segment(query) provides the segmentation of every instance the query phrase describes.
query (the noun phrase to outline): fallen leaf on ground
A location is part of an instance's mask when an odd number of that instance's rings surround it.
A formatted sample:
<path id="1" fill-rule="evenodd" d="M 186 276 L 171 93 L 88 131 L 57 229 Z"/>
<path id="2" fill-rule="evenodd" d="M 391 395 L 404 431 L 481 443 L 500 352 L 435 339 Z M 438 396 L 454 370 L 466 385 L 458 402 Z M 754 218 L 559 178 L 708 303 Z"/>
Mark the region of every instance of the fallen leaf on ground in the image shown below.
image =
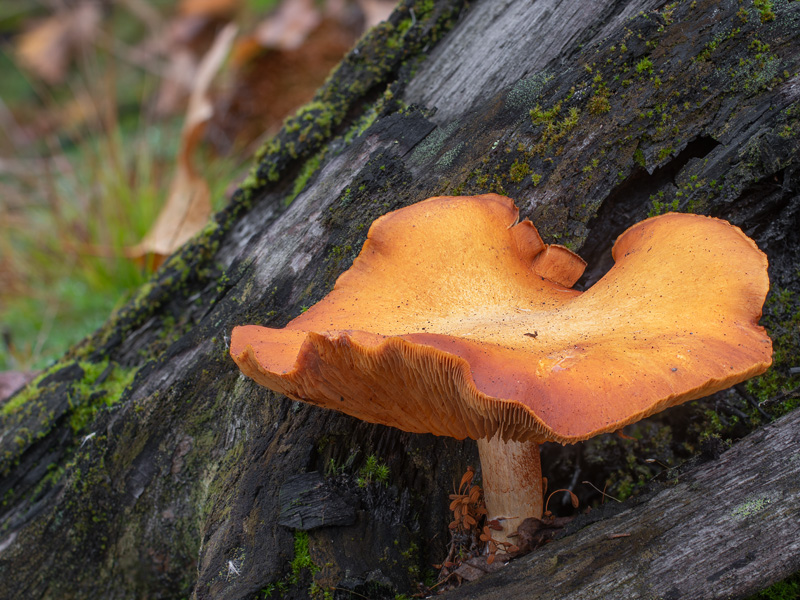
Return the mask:
<path id="1" fill-rule="evenodd" d="M 0 403 L 4 402 L 8 398 L 19 389 L 30 382 L 37 376 L 38 372 L 4 371 L 0 373 Z"/>
<path id="2" fill-rule="evenodd" d="M 263 136 L 275 133 L 288 115 L 313 98 L 315 92 L 356 40 L 361 30 L 326 15 L 307 36 L 303 44 L 295 50 L 265 49 L 253 35 L 237 42 L 231 61 L 239 70 L 235 83 L 218 101 L 216 114 L 206 136 L 220 152 L 228 152 L 234 145 L 246 145 Z"/>
<path id="3" fill-rule="evenodd" d="M 182 15 L 193 15 L 214 16 L 229 17 L 236 13 L 241 4 L 240 0 L 182 0 L 179 5 L 178 12 Z"/>
<path id="4" fill-rule="evenodd" d="M 576 517 L 570 516 L 568 517 L 551 517 L 542 519 L 530 518 L 525 519 L 520 525 L 516 533 L 515 542 L 518 547 L 518 551 L 514 554 L 517 556 L 528 553 L 551 540 L 570 522 Z"/>
<path id="5" fill-rule="evenodd" d="M 395 0 L 358 0 L 358 4 L 364 13 L 365 23 L 365 28 L 368 28 L 388 19 L 397 4 Z"/>
<path id="6" fill-rule="evenodd" d="M 18 37 L 16 43 L 16 54 L 22 66 L 49 84 L 55 84 L 63 81 L 70 63 L 76 52 L 93 41 L 97 35 L 102 16 L 100 5 L 95 2 L 82 2 L 67 10 L 58 12 L 52 16 L 43 20 Z"/>
<path id="7" fill-rule="evenodd" d="M 197 233 L 206 225 L 211 212 L 210 191 L 207 183 L 194 167 L 192 157 L 195 149 L 203 135 L 205 124 L 213 114 L 213 108 L 208 96 L 208 91 L 215 75 L 222 65 L 231 47 L 237 31 L 234 25 L 230 24 L 220 31 L 211 48 L 201 62 L 197 72 L 181 136 L 181 142 L 176 173 L 171 183 L 168 197 L 153 226 L 139 244 L 129 249 L 128 256 L 139 259 L 152 255 L 155 267 Z"/>
<path id="8" fill-rule="evenodd" d="M 309 35 L 321 22 L 322 16 L 312 0 L 284 0 L 274 14 L 260 23 L 257 27 L 254 36 L 262 47 L 283 50 L 294 50 L 300 47 Z"/>

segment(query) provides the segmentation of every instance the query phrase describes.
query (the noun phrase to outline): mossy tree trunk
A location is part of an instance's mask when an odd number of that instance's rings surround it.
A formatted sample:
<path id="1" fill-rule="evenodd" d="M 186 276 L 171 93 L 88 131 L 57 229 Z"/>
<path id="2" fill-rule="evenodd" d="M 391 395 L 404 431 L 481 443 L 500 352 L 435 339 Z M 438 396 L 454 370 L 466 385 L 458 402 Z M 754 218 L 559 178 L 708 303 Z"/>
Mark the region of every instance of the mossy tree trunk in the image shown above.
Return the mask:
<path id="1" fill-rule="evenodd" d="M 310 105 L 300 111 L 264 149 L 251 176 L 204 233 L 171 259 L 130 304 L 24 391 L 0 407 L 0 596 L 11 598 L 253 598 L 269 590 L 290 597 L 360 594 L 374 598 L 413 593 L 445 556 L 448 495 L 468 464 L 477 465 L 475 443 L 406 434 L 288 401 L 243 379 L 227 355 L 227 338 L 236 323 L 282 325 L 325 295 L 361 249 L 370 222 L 388 211 L 440 194 L 506 193 L 539 228 L 546 241 L 567 244 L 591 263 L 582 283 L 590 286 L 610 265 L 610 244 L 625 228 L 650 214 L 673 210 L 700 212 L 728 219 L 743 228 L 769 256 L 772 288 L 763 320 L 776 342 L 775 366 L 757 381 L 648 421 L 635 428 L 636 443 L 608 437 L 572 448 L 544 448 L 544 475 L 574 488 L 584 503 L 599 499 L 581 480 L 627 494 L 661 468 L 699 451 L 701 438 L 738 437 L 794 407 L 798 377 L 800 226 L 800 2 L 732 0 L 602 2 L 422 0 L 402 3 L 389 21 L 370 32 L 344 60 Z M 721 595 L 740 597 L 800 568 L 796 547 L 792 559 L 758 569 L 722 553 L 719 567 L 748 568 L 748 583 L 725 575 L 734 587 L 713 588 Z M 770 501 L 758 513 L 791 520 Z M 647 552 L 646 527 L 636 546 Z"/>

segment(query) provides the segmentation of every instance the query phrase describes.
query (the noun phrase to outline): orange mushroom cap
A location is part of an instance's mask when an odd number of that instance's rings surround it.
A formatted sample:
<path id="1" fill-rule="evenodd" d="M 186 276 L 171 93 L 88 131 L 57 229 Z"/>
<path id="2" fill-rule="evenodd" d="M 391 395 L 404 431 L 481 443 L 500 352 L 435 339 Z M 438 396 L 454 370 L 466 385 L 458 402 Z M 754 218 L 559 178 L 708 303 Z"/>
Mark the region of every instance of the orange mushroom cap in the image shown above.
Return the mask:
<path id="1" fill-rule="evenodd" d="M 645 220 L 628 229 L 615 241 L 613 268 L 585 293 L 571 289 L 586 264 L 565 247 L 545 245 L 529 220 L 518 223 L 518 210 L 511 199 L 492 194 L 472 197 L 436 197 L 383 216 L 373 223 L 360 255 L 325 298 L 281 329 L 242 325 L 233 330 L 230 352 L 242 372 L 262 385 L 296 399 L 408 431 L 475 439 L 499 434 L 505 440 L 574 442 L 617 429 L 668 407 L 721 390 L 765 371 L 771 363 L 772 343 L 758 322 L 769 285 L 766 257 L 740 229 L 714 217 L 672 213 Z"/>

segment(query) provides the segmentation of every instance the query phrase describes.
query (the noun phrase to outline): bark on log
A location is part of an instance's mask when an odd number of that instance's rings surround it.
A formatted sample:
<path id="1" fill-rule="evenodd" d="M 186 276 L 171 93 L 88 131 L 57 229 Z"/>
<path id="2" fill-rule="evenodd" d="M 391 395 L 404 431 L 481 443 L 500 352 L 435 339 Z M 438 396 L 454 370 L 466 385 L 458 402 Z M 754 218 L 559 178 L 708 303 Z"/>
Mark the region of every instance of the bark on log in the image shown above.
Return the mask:
<path id="1" fill-rule="evenodd" d="M 672 478 L 668 485 L 643 496 L 622 509 L 617 506 L 583 517 L 569 528 L 574 533 L 552 543 L 490 575 L 447 594 L 451 598 L 483 598 L 487 600 L 531 597 L 531 590 L 537 590 L 535 597 L 542 599 L 574 598 L 582 600 L 613 598 L 655 598 L 677 600 L 744 597 L 800 568 L 800 413 L 796 411 L 750 435 L 716 459 Z"/>
<path id="2" fill-rule="evenodd" d="M 502 192 L 516 199 L 523 217 L 535 221 L 546 241 L 566 244 L 580 252 L 591 267 L 583 283 L 589 286 L 610 266 L 610 245 L 620 232 L 652 211 L 689 210 L 726 218 L 743 228 L 768 253 L 773 289 L 764 318 L 776 342 L 776 365 L 758 385 L 709 401 L 728 432 L 745 430 L 754 394 L 768 411 L 790 409 L 798 352 L 800 222 L 800 2 L 784 0 L 763 4 L 702 0 L 665 5 L 653 0 L 472 2 L 403 2 L 391 19 L 364 38 L 316 96 L 263 151 L 257 168 L 205 233 L 169 260 L 148 286 L 101 329 L 0 410 L 0 598 L 251 598 L 270 588 L 289 597 L 308 597 L 313 574 L 297 560 L 307 538 L 317 587 L 339 597 L 387 597 L 412 592 L 431 564 L 442 560 L 447 539 L 447 496 L 468 463 L 476 464 L 474 443 L 405 434 L 287 401 L 241 378 L 226 353 L 231 326 L 250 322 L 280 326 L 325 295 L 358 253 L 370 222 L 383 213 L 437 194 Z M 682 551 L 700 547 L 714 555 L 720 574 L 709 585 L 753 577 L 729 593 L 735 598 L 798 570 L 796 546 L 785 561 L 769 561 L 770 554 L 729 555 L 700 530 Z M 336 513 L 346 520 L 351 506 L 356 523 L 312 528 L 305 536 L 281 524 L 290 518 L 280 494 L 305 502 L 297 476 L 315 472 L 328 477 L 324 494 L 345 487 Z M 357 485 L 356 480 L 372 454 L 390 468 L 389 482 Z M 785 533 L 792 524 L 777 496 L 762 513 L 786 520 Z M 674 424 L 702 413 L 676 410 L 651 423 Z M 493 578 L 530 576 L 531 558 Z M 756 444 L 738 447 L 755 463 L 767 459 Z M 610 578 L 631 566 L 621 561 L 601 565 Z M 709 464 L 702 473 L 717 474 L 719 487 L 733 476 Z M 591 478 L 599 484 L 613 471 L 594 466 Z M 524 584 L 513 578 L 507 595 L 523 594 Z M 719 508 L 710 504 L 694 510 L 698 518 Z M 643 532 L 636 547 L 652 551 Z M 644 512 L 649 502 L 639 502 L 629 513 Z M 676 562 L 688 574 L 691 556 Z M 479 583 L 472 598 L 491 593 Z M 684 579 L 663 588 L 686 590 Z M 587 528 L 603 532 L 617 522 Z M 676 435 L 671 447 L 689 444 Z"/>

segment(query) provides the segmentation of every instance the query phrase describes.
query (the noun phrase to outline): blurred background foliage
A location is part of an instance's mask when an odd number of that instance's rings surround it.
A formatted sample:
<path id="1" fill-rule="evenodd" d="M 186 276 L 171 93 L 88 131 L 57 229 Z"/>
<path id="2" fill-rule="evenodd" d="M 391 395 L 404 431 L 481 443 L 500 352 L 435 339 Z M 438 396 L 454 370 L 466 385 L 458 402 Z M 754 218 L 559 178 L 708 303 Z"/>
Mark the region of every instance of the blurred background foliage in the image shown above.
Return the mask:
<path id="1" fill-rule="evenodd" d="M 0 4 L 0 348 L 0 371 L 31 376 L 105 321 L 169 254 L 205 224 L 212 210 L 219 209 L 247 171 L 253 151 L 279 128 L 283 119 L 312 97 L 315 90 L 366 28 L 386 18 L 394 5 L 388 0 L 40 0 L 3 0 Z"/>

